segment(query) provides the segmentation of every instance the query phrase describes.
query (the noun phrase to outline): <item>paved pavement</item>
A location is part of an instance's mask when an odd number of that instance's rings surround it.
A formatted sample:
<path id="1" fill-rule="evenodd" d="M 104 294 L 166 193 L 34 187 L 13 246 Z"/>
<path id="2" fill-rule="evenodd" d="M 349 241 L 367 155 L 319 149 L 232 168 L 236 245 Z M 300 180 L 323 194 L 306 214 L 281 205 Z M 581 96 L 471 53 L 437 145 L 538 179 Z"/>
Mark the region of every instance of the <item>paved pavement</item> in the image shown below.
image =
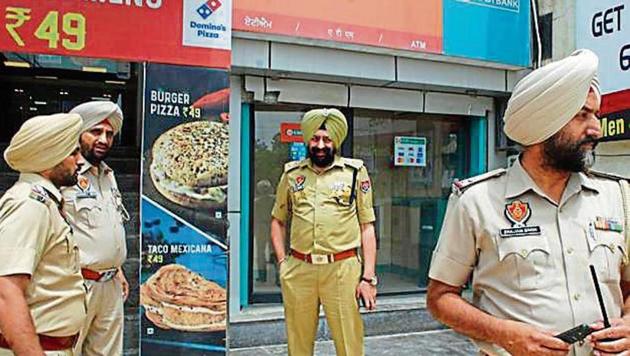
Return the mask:
<path id="1" fill-rule="evenodd" d="M 365 350 L 366 356 L 380 356 L 389 355 L 394 356 L 415 355 L 476 355 L 476 348 L 467 338 L 450 330 L 438 330 L 432 331 L 393 335 L 389 335 L 368 337 L 365 340 Z M 229 355 L 238 356 L 254 356 L 277 355 L 287 355 L 287 345 L 274 345 L 270 346 L 237 349 L 230 351 Z M 316 342 L 315 356 L 335 356 L 334 346 L 331 341 Z"/>

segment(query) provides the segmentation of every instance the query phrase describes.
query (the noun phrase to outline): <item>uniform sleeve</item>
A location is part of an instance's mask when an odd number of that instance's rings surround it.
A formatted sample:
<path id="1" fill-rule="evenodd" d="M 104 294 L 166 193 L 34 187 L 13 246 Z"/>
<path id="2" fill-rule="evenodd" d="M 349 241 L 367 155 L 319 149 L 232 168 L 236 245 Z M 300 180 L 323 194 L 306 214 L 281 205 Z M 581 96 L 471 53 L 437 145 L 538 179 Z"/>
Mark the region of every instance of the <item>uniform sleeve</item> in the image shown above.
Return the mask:
<path id="1" fill-rule="evenodd" d="M 469 216 L 469 209 L 467 209 L 459 196 L 452 194 L 449 201 L 438 243 L 433 253 L 429 274 L 429 278 L 457 287 L 464 285 L 468 280 L 476 264 L 477 257 L 476 244 L 474 233 L 473 219 Z"/>
<path id="2" fill-rule="evenodd" d="M 375 215 L 373 207 L 373 187 L 366 168 L 362 166 L 357 174 L 356 198 L 357 204 L 357 209 L 359 222 L 362 224 L 370 223 L 375 221 Z"/>
<path id="3" fill-rule="evenodd" d="M 44 204 L 31 199 L 26 200 L 6 202 L 5 207 L 0 213 L 0 277 L 15 274 L 33 274 L 35 270 L 43 250 L 45 241 L 49 233 L 49 216 L 48 207 Z"/>
<path id="4" fill-rule="evenodd" d="M 291 208 L 288 179 L 285 172 L 283 173 L 277 187 L 276 192 L 276 196 L 274 206 L 272 210 L 272 217 L 277 219 L 284 223 L 286 223 Z"/>

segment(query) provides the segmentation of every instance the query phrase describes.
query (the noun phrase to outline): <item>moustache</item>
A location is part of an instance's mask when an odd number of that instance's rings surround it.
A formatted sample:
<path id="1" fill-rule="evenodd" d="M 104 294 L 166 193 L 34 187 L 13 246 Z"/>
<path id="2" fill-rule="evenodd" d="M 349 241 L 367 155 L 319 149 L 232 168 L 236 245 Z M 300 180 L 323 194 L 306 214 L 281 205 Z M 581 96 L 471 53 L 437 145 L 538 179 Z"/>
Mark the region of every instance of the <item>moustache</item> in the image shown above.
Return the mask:
<path id="1" fill-rule="evenodd" d="M 600 141 L 600 139 L 594 136 L 588 136 L 582 140 L 578 141 L 577 145 L 578 147 L 583 146 L 589 144 L 593 144 L 593 149 L 597 146 Z"/>

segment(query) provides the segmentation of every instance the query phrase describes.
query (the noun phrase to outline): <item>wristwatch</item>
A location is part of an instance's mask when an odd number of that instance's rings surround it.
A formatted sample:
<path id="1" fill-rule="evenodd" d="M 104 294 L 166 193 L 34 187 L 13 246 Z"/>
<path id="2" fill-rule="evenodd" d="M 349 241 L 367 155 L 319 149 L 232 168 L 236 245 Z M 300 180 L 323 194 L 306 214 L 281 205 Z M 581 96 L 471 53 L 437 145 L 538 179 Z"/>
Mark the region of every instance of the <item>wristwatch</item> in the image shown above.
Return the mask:
<path id="1" fill-rule="evenodd" d="M 361 280 L 366 282 L 370 284 L 371 285 L 376 287 L 378 284 L 378 279 L 376 275 L 371 278 L 367 278 L 362 276 L 361 279 Z"/>

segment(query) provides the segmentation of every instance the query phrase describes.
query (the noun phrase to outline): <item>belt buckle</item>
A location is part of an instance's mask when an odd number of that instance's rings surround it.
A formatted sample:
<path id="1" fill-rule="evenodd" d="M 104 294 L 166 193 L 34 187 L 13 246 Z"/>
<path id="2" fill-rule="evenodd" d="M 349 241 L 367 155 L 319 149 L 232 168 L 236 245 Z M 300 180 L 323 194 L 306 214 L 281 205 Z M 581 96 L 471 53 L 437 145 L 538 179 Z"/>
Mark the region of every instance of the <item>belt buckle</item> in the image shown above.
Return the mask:
<path id="1" fill-rule="evenodd" d="M 312 254 L 311 255 L 311 260 L 312 264 L 317 265 L 329 264 L 329 260 L 328 255 Z"/>
<path id="2" fill-rule="evenodd" d="M 108 271 L 101 273 L 101 275 L 98 281 L 99 282 L 106 282 L 112 279 L 115 275 L 117 271 L 118 270 L 111 270 L 109 271 Z"/>

